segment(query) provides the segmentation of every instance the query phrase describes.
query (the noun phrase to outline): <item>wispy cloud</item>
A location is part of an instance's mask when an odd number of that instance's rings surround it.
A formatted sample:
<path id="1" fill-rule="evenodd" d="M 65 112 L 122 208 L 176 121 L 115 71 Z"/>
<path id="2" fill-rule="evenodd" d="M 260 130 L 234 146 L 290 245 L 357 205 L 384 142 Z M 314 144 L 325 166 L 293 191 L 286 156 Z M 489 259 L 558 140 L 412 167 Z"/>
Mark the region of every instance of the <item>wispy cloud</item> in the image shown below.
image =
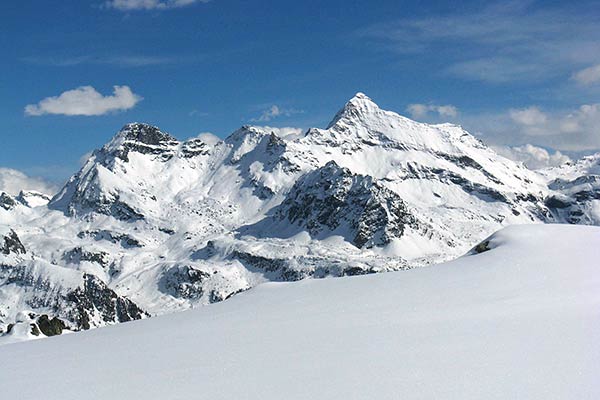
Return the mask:
<path id="1" fill-rule="evenodd" d="M 184 7 L 192 5 L 196 3 L 206 3 L 211 0 L 111 0 L 104 3 L 104 7 L 125 11 L 148 10 L 161 10 Z"/>
<path id="2" fill-rule="evenodd" d="M 120 67 L 137 67 L 163 65 L 174 64 L 180 62 L 183 58 L 169 57 L 163 57 L 139 55 L 102 56 L 101 56 L 82 55 L 84 56 L 66 57 L 28 57 L 21 59 L 25 62 L 38 65 L 58 67 L 68 67 L 80 65 L 104 65 Z"/>
<path id="3" fill-rule="evenodd" d="M 456 117 L 458 114 L 458 110 L 456 106 L 450 105 L 442 105 L 428 104 L 414 103 L 416 104 L 411 104 L 407 107 L 407 111 L 410 113 L 413 118 L 420 119 L 426 117 L 429 113 L 434 113 L 442 117 Z"/>
<path id="4" fill-rule="evenodd" d="M 300 114 L 304 112 L 303 110 L 290 109 L 282 108 L 276 105 L 271 105 L 268 109 L 264 110 L 260 116 L 256 118 L 252 118 L 251 121 L 256 122 L 267 122 L 272 120 L 276 118 L 284 116 L 285 117 L 290 116 L 296 114 Z"/>
<path id="5" fill-rule="evenodd" d="M 556 7 L 545 6 L 529 1 L 509 1 L 496 3 L 468 12 L 446 15 L 431 16 L 426 18 L 407 18 L 392 23 L 375 25 L 359 31 L 359 35 L 364 39 L 400 54 L 430 54 L 447 61 L 441 72 L 465 79 L 485 81 L 495 83 L 514 81 L 534 82 L 557 76 L 569 76 L 575 70 L 600 63 L 600 14 L 585 11 L 587 5 L 577 3 L 580 7 L 564 5 Z"/>
<path id="6" fill-rule="evenodd" d="M 188 114 L 188 116 L 192 117 L 194 116 L 201 117 L 205 117 L 209 115 L 209 113 L 200 111 L 196 109 L 192 109 Z"/>
<path id="7" fill-rule="evenodd" d="M 31 116 L 39 116 L 49 114 L 55 114 L 71 116 L 96 116 L 106 114 L 111 112 L 127 110 L 133 107 L 144 98 L 132 92 L 128 86 L 113 86 L 113 95 L 104 96 L 91 86 L 83 86 L 75 89 L 66 91 L 59 95 L 43 99 L 36 104 L 30 104 L 25 107 L 25 114 Z"/>
<path id="8" fill-rule="evenodd" d="M 599 64 L 581 70 L 573 74 L 572 78 L 581 84 L 586 85 L 600 83 L 600 64 Z"/>

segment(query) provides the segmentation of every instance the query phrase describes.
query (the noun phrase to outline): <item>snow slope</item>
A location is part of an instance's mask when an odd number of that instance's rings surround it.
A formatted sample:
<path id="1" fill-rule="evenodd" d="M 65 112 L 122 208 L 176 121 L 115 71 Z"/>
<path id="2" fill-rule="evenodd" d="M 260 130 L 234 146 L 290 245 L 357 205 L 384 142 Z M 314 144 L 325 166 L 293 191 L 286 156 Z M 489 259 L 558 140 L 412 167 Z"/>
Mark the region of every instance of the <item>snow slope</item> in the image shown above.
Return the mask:
<path id="1" fill-rule="evenodd" d="M 0 374 L 2 398 L 91 399 L 182 399 L 199 398 L 222 399 L 434 399 L 600 399 L 598 372 L 600 359 L 600 228 L 563 225 L 529 225 L 504 228 L 477 247 L 478 251 L 448 263 L 409 271 L 325 280 L 309 280 L 293 283 L 269 283 L 224 302 L 193 310 L 44 340 L 0 346 L 0 355 L 5 367 Z"/>

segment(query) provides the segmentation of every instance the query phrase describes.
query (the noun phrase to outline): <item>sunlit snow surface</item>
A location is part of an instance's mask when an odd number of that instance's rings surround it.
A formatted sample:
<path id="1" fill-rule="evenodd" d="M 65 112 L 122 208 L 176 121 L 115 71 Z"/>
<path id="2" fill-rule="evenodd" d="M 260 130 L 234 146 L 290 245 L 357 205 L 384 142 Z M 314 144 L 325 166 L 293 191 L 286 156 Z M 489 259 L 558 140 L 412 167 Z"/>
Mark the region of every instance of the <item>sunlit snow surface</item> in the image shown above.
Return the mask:
<path id="1" fill-rule="evenodd" d="M 356 277 L 288 283 L 268 283 L 224 302 L 190 311 L 37 341 L 0 346 L 0 357 L 4 366 L 0 375 L 1 398 L 28 399 L 400 399 L 600 399 L 600 263 L 600 227 L 533 225 L 509 227 L 492 236 L 488 246 L 491 250 L 427 268 Z"/>

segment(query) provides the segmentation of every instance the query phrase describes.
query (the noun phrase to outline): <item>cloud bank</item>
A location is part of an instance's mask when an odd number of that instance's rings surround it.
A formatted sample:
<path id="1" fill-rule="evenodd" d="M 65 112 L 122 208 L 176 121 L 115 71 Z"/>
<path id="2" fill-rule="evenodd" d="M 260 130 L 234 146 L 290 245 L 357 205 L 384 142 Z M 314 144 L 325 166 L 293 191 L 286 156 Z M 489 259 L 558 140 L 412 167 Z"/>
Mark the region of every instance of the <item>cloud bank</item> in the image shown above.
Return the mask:
<path id="1" fill-rule="evenodd" d="M 559 166 L 571 160 L 570 158 L 559 151 L 552 153 L 543 148 L 529 144 L 514 147 L 504 146 L 494 146 L 494 150 L 505 157 L 515 161 L 523 162 L 528 168 L 536 170 L 551 167 Z"/>
<path id="2" fill-rule="evenodd" d="M 25 107 L 25 114 L 31 116 L 40 116 L 48 114 L 75 116 L 97 116 L 106 114 L 111 112 L 129 110 L 144 98 L 134 93 L 128 86 L 113 86 L 113 95 L 104 96 L 91 86 L 83 86 L 75 89 L 66 91 L 58 96 L 50 97 L 44 99 L 35 104 L 30 104 Z"/>
<path id="3" fill-rule="evenodd" d="M 17 170 L 8 168 L 0 168 L 0 190 L 14 196 L 18 195 L 21 190 L 35 190 L 50 195 L 54 194 L 57 189 L 55 186 L 41 179 L 30 177 Z"/>

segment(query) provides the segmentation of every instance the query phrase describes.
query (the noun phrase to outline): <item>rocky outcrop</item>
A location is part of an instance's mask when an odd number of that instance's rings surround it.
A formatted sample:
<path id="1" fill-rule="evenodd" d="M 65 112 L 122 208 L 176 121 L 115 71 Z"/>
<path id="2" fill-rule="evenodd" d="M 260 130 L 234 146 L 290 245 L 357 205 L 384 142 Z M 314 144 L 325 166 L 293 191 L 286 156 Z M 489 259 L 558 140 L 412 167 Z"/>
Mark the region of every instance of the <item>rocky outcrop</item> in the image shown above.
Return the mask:
<path id="1" fill-rule="evenodd" d="M 324 233 L 328 234 L 335 233 L 345 237 L 358 248 L 387 245 L 392 239 L 402 237 L 406 225 L 415 225 L 416 221 L 399 195 L 388 189 L 371 177 L 351 173 L 348 169 L 340 167 L 333 160 L 322 167 L 305 175 L 296 182 L 280 206 L 274 210 L 272 220 L 304 229 L 317 238 Z"/>
<path id="2" fill-rule="evenodd" d="M 17 203 L 14 198 L 13 198 L 5 192 L 1 192 L 0 195 L 0 207 L 7 211 L 13 209 L 17 204 Z"/>
<path id="3" fill-rule="evenodd" d="M 84 274 L 83 279 L 83 285 L 66 294 L 66 299 L 70 304 L 68 315 L 69 319 L 75 322 L 78 328 L 83 329 L 89 329 L 92 325 L 94 319 L 100 319 L 104 324 L 111 323 L 125 322 L 140 319 L 149 315 L 129 299 L 119 296 L 94 275 Z"/>
<path id="4" fill-rule="evenodd" d="M 0 264 L 0 286 L 20 289 L 22 293 L 28 293 L 20 300 L 29 310 L 48 310 L 61 321 L 54 320 L 42 321 L 42 325 L 46 324 L 49 330 L 57 330 L 62 321 L 66 327 L 72 330 L 78 330 L 110 324 L 129 321 L 142 318 L 149 315 L 130 300 L 117 294 L 96 276 L 51 265 L 18 262 L 16 265 Z M 0 317 L 0 323 L 12 323 Z M 43 332 L 42 326 L 38 325 Z"/>
<path id="5" fill-rule="evenodd" d="M 209 273 L 187 265 L 178 265 L 170 268 L 163 273 L 159 282 L 159 286 L 160 290 L 175 297 L 187 299 L 199 299 L 204 295 L 205 291 L 204 283 L 212 276 Z"/>
<path id="6" fill-rule="evenodd" d="M 67 329 L 66 323 L 57 317 L 50 318 L 45 313 L 37 318 L 36 324 L 39 329 L 44 335 L 49 337 L 62 334 L 63 330 Z"/>
<path id="7" fill-rule="evenodd" d="M 26 250 L 15 231 L 11 229 L 11 230 L 1 237 L 0 238 L 0 253 L 7 255 L 13 254 L 17 255 L 26 253 Z"/>
<path id="8" fill-rule="evenodd" d="M 75 247 L 64 254 L 63 258 L 67 263 L 74 264 L 79 264 L 82 262 L 90 262 L 95 263 L 101 266 L 106 269 L 110 266 L 111 258 L 108 252 L 103 251 L 99 250 L 93 251 L 86 250 L 81 247 Z"/>
<path id="9" fill-rule="evenodd" d="M 138 123 L 132 123 L 124 126 L 121 130 L 115 137 L 112 142 L 103 148 L 104 152 L 109 153 L 127 162 L 129 160 L 128 156 L 130 152 L 134 152 L 156 156 L 158 160 L 166 161 L 172 158 L 175 154 L 175 148 L 179 143 L 175 138 L 156 127 L 148 124 Z"/>
<path id="10" fill-rule="evenodd" d="M 97 241 L 107 241 L 114 244 L 119 244 L 124 248 L 136 248 L 143 247 L 143 243 L 139 240 L 129 234 L 110 231 L 108 230 L 87 230 L 85 231 L 81 231 L 76 235 L 81 239 L 90 237 Z"/>

